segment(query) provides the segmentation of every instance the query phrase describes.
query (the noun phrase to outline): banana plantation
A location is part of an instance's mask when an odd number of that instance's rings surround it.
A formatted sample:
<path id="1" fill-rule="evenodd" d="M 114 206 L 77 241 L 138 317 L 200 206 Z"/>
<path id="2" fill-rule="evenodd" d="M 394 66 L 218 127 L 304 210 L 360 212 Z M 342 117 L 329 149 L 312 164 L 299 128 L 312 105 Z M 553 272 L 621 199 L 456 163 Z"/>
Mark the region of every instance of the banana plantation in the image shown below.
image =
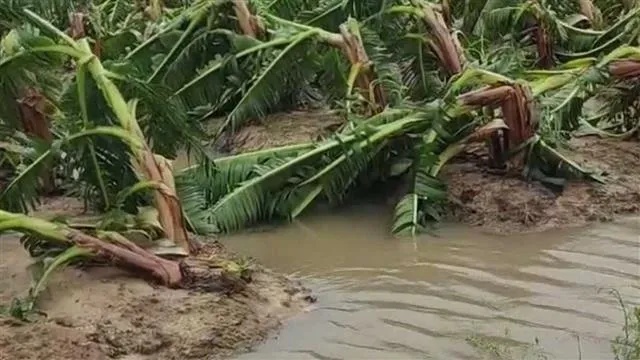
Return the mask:
<path id="1" fill-rule="evenodd" d="M 208 247 L 192 234 L 228 233 L 265 222 L 290 221 L 322 204 L 339 206 L 354 194 L 393 180 L 406 184 L 406 192 L 389 212 L 392 234 L 412 236 L 443 217 L 448 202 L 446 184 L 439 175 L 444 166 L 471 145 L 484 144 L 488 155 L 487 168 L 550 184 L 556 179 L 604 182 L 558 150 L 577 130 L 621 140 L 638 139 L 639 118 L 636 113 L 640 90 L 640 3 L 634 0 L 217 0 L 1 0 L 0 5 L 0 233 L 22 233 L 22 244 L 43 269 L 30 294 L 29 309 L 52 271 L 70 263 L 104 261 L 136 269 L 169 287 L 189 287 L 204 275 L 195 259 Z M 333 133 L 317 141 L 220 156 L 214 151 L 231 135 L 256 118 L 307 106 L 325 106 L 338 113 L 342 122 Z M 63 193 L 81 199 L 93 217 L 88 220 L 49 218 L 33 215 L 43 197 Z M 186 152 L 196 165 L 175 170 L 172 161 Z"/>

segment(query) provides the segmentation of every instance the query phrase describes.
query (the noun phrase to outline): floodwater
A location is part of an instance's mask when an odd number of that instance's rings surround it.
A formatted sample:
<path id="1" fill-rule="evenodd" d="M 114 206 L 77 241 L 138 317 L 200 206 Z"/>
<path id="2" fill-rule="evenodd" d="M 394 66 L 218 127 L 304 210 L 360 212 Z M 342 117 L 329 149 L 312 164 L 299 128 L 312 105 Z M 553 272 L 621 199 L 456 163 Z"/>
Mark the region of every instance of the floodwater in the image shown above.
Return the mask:
<path id="1" fill-rule="evenodd" d="M 549 359 L 577 359 L 612 360 L 610 340 L 622 332 L 623 316 L 617 299 L 609 291 L 616 288 L 628 306 L 640 305 L 640 219 L 636 218 L 585 228 L 506 237 L 481 234 L 477 230 L 443 225 L 434 234 L 412 239 L 395 239 L 389 235 L 389 207 L 359 205 L 322 215 L 315 215 L 271 230 L 233 235 L 222 240 L 232 249 L 251 256 L 272 269 L 292 275 L 314 291 L 319 300 L 311 310 L 288 322 L 281 332 L 240 359 L 480 359 L 479 352 L 465 340 L 471 337 L 478 339 L 491 338 L 490 342 L 506 347 L 537 342 Z M 511 353 L 519 354 L 517 346 Z"/>

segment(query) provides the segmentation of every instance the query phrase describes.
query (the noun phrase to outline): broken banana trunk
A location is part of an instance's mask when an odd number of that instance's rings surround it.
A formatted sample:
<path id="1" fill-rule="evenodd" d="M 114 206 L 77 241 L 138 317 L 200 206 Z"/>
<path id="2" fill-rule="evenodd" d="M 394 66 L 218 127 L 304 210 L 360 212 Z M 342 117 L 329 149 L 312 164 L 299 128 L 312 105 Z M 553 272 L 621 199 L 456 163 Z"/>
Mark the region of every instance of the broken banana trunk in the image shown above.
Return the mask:
<path id="1" fill-rule="evenodd" d="M 489 150 L 491 164 L 497 167 L 503 167 L 503 164 L 509 153 L 516 149 L 532 137 L 535 133 L 535 121 L 532 110 L 532 95 L 527 88 L 519 84 L 488 87 L 464 94 L 458 98 L 463 105 L 476 108 L 481 107 L 500 108 L 502 117 L 508 129 L 497 132 L 491 140 Z M 525 156 L 521 153 L 513 156 L 510 161 L 512 166 L 519 168 L 524 166 Z"/>
<path id="2" fill-rule="evenodd" d="M 457 39 L 448 27 L 446 18 L 448 15 L 439 11 L 432 6 L 428 5 L 423 7 L 422 11 L 423 17 L 423 21 L 431 31 L 433 38 L 429 40 L 429 44 L 432 50 L 436 55 L 445 71 L 450 75 L 455 75 L 462 71 L 462 67 L 465 61 L 462 48 Z M 449 8 L 443 7 L 443 11 Z"/>
<path id="3" fill-rule="evenodd" d="M 359 69 L 356 79 L 356 84 L 361 93 L 367 101 L 369 110 L 369 115 L 373 115 L 379 113 L 387 106 L 388 102 L 387 95 L 378 80 L 373 65 L 368 56 L 365 48 L 356 22 L 351 21 L 340 26 L 340 34 L 334 34 L 326 35 L 325 40 L 331 45 L 341 50 L 352 66 Z"/>
<path id="4" fill-rule="evenodd" d="M 179 199 L 176 193 L 173 174 L 170 161 L 161 156 L 153 154 L 151 150 L 147 148 L 141 153 L 142 160 L 138 165 L 144 173 L 146 179 L 156 182 L 158 185 L 154 194 L 154 202 L 158 211 L 159 220 L 166 236 L 189 253 L 197 253 L 198 247 L 194 242 L 189 239 L 188 234 L 186 230 L 182 207 Z"/>
<path id="5" fill-rule="evenodd" d="M 554 58 L 554 54 L 553 45 L 547 30 L 542 24 L 538 23 L 536 26 L 535 37 L 536 46 L 538 55 L 538 65 L 544 68 L 549 68 L 553 67 L 555 62 Z"/>
<path id="6" fill-rule="evenodd" d="M 20 118 L 23 130 L 26 134 L 38 139 L 47 144 L 51 144 L 53 140 L 53 135 L 50 129 L 48 105 L 48 101 L 37 89 L 29 87 L 24 91 L 24 95 L 17 101 L 20 114 Z M 42 190 L 46 193 L 51 193 L 55 187 L 53 174 L 50 167 L 46 167 L 40 175 Z"/>
<path id="7" fill-rule="evenodd" d="M 27 215 L 12 213 L 0 210 L 0 232 L 16 231 L 45 239 L 50 242 L 68 246 L 75 246 L 86 251 L 91 256 L 115 262 L 126 267 L 141 270 L 150 275 L 164 285 L 170 287 L 179 287 L 184 280 L 181 267 L 179 262 L 163 259 L 131 242 L 123 236 L 116 233 L 105 232 L 94 235 L 82 232 L 62 224 L 55 223 Z"/>
<path id="8" fill-rule="evenodd" d="M 640 76 L 640 61 L 634 60 L 617 60 L 609 63 L 609 73 L 614 77 L 619 80 L 626 80 Z"/>
<path id="9" fill-rule="evenodd" d="M 602 19 L 602 15 L 600 11 L 594 4 L 592 0 L 579 0 L 579 8 L 580 13 L 586 17 L 589 21 L 592 27 L 597 28 L 601 28 Z"/>
<path id="10" fill-rule="evenodd" d="M 233 0 L 233 7 L 240 29 L 244 35 L 257 39 L 263 38 L 266 33 L 264 26 L 260 20 L 251 12 L 245 0 Z"/>

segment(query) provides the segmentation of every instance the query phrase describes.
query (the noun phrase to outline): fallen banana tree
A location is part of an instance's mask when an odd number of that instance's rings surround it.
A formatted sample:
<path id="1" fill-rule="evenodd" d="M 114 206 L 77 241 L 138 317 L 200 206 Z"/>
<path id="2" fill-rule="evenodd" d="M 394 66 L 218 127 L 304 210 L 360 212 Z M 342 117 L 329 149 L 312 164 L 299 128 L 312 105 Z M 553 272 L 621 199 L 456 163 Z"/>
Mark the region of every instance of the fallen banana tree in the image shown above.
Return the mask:
<path id="1" fill-rule="evenodd" d="M 159 220 L 167 237 L 187 251 L 195 251 L 196 247 L 189 240 L 186 229 L 181 206 L 176 194 L 174 181 L 169 161 L 161 156 L 153 154 L 135 117 L 136 101 L 128 104 L 109 76 L 109 72 L 104 68 L 100 61 L 93 53 L 86 39 L 77 41 L 68 36 L 37 15 L 25 9 L 25 13 L 35 23 L 54 34 L 66 43 L 66 45 L 30 49 L 31 52 L 57 52 L 69 55 L 77 60 L 77 80 L 78 98 L 83 115 L 88 123 L 86 108 L 87 109 L 85 89 L 85 72 L 90 74 L 119 123 L 120 127 L 126 131 L 131 137 L 136 139 L 141 146 L 130 146 L 132 164 L 140 171 L 141 180 L 151 181 L 159 185 L 154 191 L 154 202 L 158 212 Z"/>
<path id="2" fill-rule="evenodd" d="M 447 8 L 446 4 L 436 4 L 425 1 L 417 0 L 413 0 L 411 5 L 400 5 L 391 7 L 387 12 L 391 14 L 408 14 L 416 17 L 422 21 L 430 31 L 429 36 L 423 39 L 438 59 L 444 71 L 450 76 L 460 73 L 466 60 L 460 43 L 446 21 L 447 15 Z"/>
<path id="3" fill-rule="evenodd" d="M 210 220 L 220 232 L 234 231 L 261 221 L 295 218 L 315 204 L 324 201 L 334 204 L 342 202 L 353 188 L 366 188 L 378 182 L 401 177 L 410 184 L 407 194 L 396 208 L 393 232 L 414 234 L 428 222 L 439 219 L 442 208 L 447 200 L 445 184 L 437 177 L 443 166 L 471 142 L 500 139 L 502 147 L 493 150 L 497 161 L 510 160 L 513 169 L 528 174 L 535 173 L 534 169 L 549 175 L 577 178 L 596 179 L 576 164 L 548 146 L 536 133 L 537 119 L 532 109 L 534 100 L 528 86 L 500 75 L 477 69 L 467 69 L 454 83 L 444 103 L 437 101 L 421 106 L 389 109 L 371 117 L 355 121 L 353 127 L 337 133 L 324 142 L 295 145 L 263 150 L 216 159 L 217 167 L 211 169 L 196 167 L 185 170 L 183 176 L 200 180 L 199 186 L 205 189 Z M 483 108 L 500 108 L 501 117 L 483 117 L 477 112 Z M 478 86 L 482 89 L 457 94 L 458 90 Z M 536 168 L 537 163 L 545 168 Z"/>
<path id="4" fill-rule="evenodd" d="M 289 20 L 268 12 L 252 14 L 246 1 L 233 1 L 233 10 L 237 12 L 238 24 L 241 29 L 239 34 L 227 29 L 217 29 L 208 33 L 225 45 L 222 52 L 216 55 L 216 59 L 206 64 L 189 80 L 176 87 L 174 96 L 182 98 L 189 102 L 205 93 L 210 96 L 221 97 L 221 104 L 202 115 L 202 119 L 209 117 L 222 106 L 228 106 L 225 118 L 219 128 L 219 133 L 236 129 L 249 119 L 261 117 L 270 111 L 291 91 L 312 81 L 318 72 L 314 65 L 326 50 L 340 55 L 340 66 L 346 64 L 348 68 L 344 74 L 331 74 L 345 79 L 338 98 L 347 98 L 347 109 L 358 108 L 357 112 L 367 115 L 372 115 L 379 112 L 392 103 L 390 91 L 385 86 L 390 80 L 381 75 L 380 71 L 386 64 L 378 62 L 372 51 L 382 53 L 383 43 L 365 43 L 362 24 L 352 18 L 348 18 L 333 32 L 320 27 Z M 208 35 L 203 26 L 213 21 L 211 13 L 225 15 L 217 3 L 202 1 L 199 6 L 185 11 L 181 21 L 172 22 L 166 30 L 175 29 L 186 21 L 188 25 L 154 70 L 148 81 L 169 80 L 179 67 L 171 64 L 198 36 Z M 216 92 L 207 87 L 210 81 L 219 81 L 223 90 L 230 75 L 224 73 L 237 66 L 246 66 L 245 71 L 257 73 L 247 78 L 243 89 L 232 89 Z M 159 35 L 146 41 L 126 56 L 130 59 L 159 41 Z M 255 23 L 259 25 L 264 36 L 254 36 Z M 201 102 L 212 102 L 207 96 Z M 244 76 L 234 72 L 234 76 Z"/>
<path id="5" fill-rule="evenodd" d="M 74 40 L 34 13 L 24 10 L 31 21 L 45 32 L 55 35 L 63 43 L 43 46 L 25 46 L 11 61 L 19 61 L 35 54 L 60 53 L 76 62 L 75 87 L 70 87 L 70 95 L 75 90 L 73 102 L 78 105 L 79 115 L 75 114 L 71 107 L 62 109 L 71 125 L 75 126 L 75 115 L 80 119 L 81 129 L 53 141 L 45 148 L 16 175 L 0 194 L 0 203 L 25 202 L 32 196 L 33 180 L 47 161 L 57 158 L 61 154 L 66 154 L 66 161 L 73 161 L 84 145 L 89 149 L 92 166 L 107 207 L 107 212 L 90 223 L 77 226 L 58 221 L 49 221 L 26 215 L 0 210 L 0 233 L 17 231 L 26 235 L 22 242 L 41 265 L 42 271 L 28 298 L 28 310 L 32 308 L 49 275 L 57 268 L 79 259 L 87 259 L 114 262 L 123 267 L 133 269 L 143 276 L 149 276 L 167 287 L 187 287 L 198 279 L 214 282 L 222 274 L 211 269 L 220 267 L 215 256 L 201 261 L 195 259 L 202 249 L 188 234 L 187 227 L 195 228 L 185 217 L 185 211 L 176 192 L 176 186 L 170 161 L 153 152 L 136 118 L 137 100 L 127 102 L 115 82 L 121 80 L 120 76 L 106 69 L 92 51 L 87 39 Z M 98 157 L 98 141 L 113 147 L 108 150 L 115 154 L 121 147 L 129 158 L 109 169 L 101 167 L 108 159 Z M 125 178 L 130 170 L 137 176 L 137 181 L 128 188 L 118 188 L 115 194 L 105 183 L 105 172 L 112 172 L 109 178 Z M 94 124 L 89 116 L 89 109 L 96 115 L 95 105 L 89 100 L 104 103 L 105 107 L 97 112 L 107 112 L 113 121 L 111 125 Z M 125 204 L 130 198 L 142 195 L 134 204 L 144 199 L 147 194 L 151 195 L 153 207 L 128 213 Z M 173 260 L 161 258 L 155 252 L 170 256 Z"/>
<path id="6" fill-rule="evenodd" d="M 560 124 L 560 130 L 571 131 L 579 130 L 578 134 L 591 134 L 622 139 L 627 139 L 636 133 L 640 122 L 634 114 L 637 101 L 638 78 L 640 77 L 640 50 L 636 47 L 620 47 L 601 59 L 587 58 L 570 62 L 559 69 L 548 71 L 529 71 L 527 76 L 531 81 L 533 94 L 539 94 L 549 111 L 549 116 L 554 117 L 556 122 Z M 602 103 L 595 113 L 586 113 L 584 104 L 591 100 Z M 600 129 L 602 126 L 608 130 Z"/>
<path id="7" fill-rule="evenodd" d="M 47 241 L 67 248 L 53 260 L 52 264 L 47 267 L 46 272 L 49 273 L 57 268 L 79 257 L 101 257 L 106 260 L 111 260 L 143 271 L 151 275 L 164 285 L 171 287 L 178 287 L 183 281 L 183 276 L 178 262 L 163 259 L 142 248 L 116 232 L 103 231 L 95 234 L 88 234 L 68 226 L 25 215 L 0 211 L 0 232 L 15 231 L 23 232 L 31 237 L 37 237 L 41 241 Z M 35 298 L 42 289 L 42 285 L 36 285 L 31 295 Z M 45 277 L 39 281 L 46 281 Z"/>

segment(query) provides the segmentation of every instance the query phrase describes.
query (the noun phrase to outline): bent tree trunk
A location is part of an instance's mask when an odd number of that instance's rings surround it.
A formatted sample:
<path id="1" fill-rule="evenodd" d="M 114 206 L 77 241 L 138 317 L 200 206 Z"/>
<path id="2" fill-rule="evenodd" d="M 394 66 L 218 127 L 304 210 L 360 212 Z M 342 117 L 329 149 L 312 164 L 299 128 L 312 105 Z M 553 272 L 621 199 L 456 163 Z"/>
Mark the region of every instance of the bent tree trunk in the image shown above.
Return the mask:
<path id="1" fill-rule="evenodd" d="M 446 21 L 447 13 L 442 13 L 433 8 L 433 6 L 427 5 L 422 8 L 423 17 L 423 21 L 431 31 L 433 39 L 429 39 L 429 45 L 440 61 L 441 65 L 449 75 L 455 75 L 462 71 L 462 67 L 465 61 L 462 49 L 457 39 L 452 33 L 449 28 Z M 442 7 L 444 11 L 448 8 Z"/>
<path id="2" fill-rule="evenodd" d="M 73 46 L 84 56 L 90 59 L 87 63 L 87 69 L 94 79 L 110 107 L 118 119 L 121 127 L 127 131 L 140 145 L 130 145 L 132 162 L 140 172 L 142 179 L 154 182 L 157 186 L 154 192 L 154 204 L 159 214 L 159 220 L 166 236 L 186 251 L 190 253 L 196 250 L 195 245 L 190 242 L 187 233 L 181 206 L 177 196 L 170 164 L 167 159 L 153 153 L 135 117 L 135 110 L 130 109 L 122 94 L 108 76 L 101 62 L 92 52 L 86 39 L 82 39 L 78 43 L 72 42 Z"/>
<path id="3" fill-rule="evenodd" d="M 0 210 L 0 233 L 8 231 L 18 231 L 26 234 L 39 236 L 53 242 L 70 246 L 74 245 L 81 249 L 87 250 L 91 255 L 105 260 L 109 260 L 145 271 L 166 286 L 171 287 L 178 287 L 183 281 L 183 275 L 179 263 L 161 258 L 141 248 L 124 237 L 116 233 L 104 233 L 101 239 L 76 230 L 69 227 L 26 215 L 12 213 Z"/>
<path id="4" fill-rule="evenodd" d="M 357 22 L 349 20 L 346 24 L 339 25 L 340 34 L 326 33 L 322 34 L 325 41 L 329 44 L 341 50 L 344 55 L 355 69 L 359 70 L 355 80 L 357 87 L 368 102 L 369 115 L 373 115 L 382 111 L 388 105 L 388 98 L 383 88 L 378 80 L 371 61 L 368 56 L 361 37 Z"/>
<path id="5" fill-rule="evenodd" d="M 29 87 L 24 92 L 23 96 L 17 100 L 22 126 L 25 133 L 38 139 L 49 145 L 53 142 L 53 135 L 50 129 L 47 111 L 47 101 L 43 95 L 35 88 Z M 42 189 L 46 193 L 51 193 L 54 189 L 54 181 L 53 174 L 50 168 L 46 167 L 40 175 Z"/>

